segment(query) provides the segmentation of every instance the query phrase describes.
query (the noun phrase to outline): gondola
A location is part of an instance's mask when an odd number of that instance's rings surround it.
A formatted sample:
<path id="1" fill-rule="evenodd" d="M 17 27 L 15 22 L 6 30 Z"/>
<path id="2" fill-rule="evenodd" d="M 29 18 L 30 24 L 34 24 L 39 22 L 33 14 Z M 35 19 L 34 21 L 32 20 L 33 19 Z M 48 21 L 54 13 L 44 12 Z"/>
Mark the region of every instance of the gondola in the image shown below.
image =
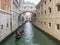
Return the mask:
<path id="1" fill-rule="evenodd" d="M 24 30 L 20 31 L 16 31 L 16 34 L 15 38 L 18 39 L 22 37 L 24 32 Z"/>

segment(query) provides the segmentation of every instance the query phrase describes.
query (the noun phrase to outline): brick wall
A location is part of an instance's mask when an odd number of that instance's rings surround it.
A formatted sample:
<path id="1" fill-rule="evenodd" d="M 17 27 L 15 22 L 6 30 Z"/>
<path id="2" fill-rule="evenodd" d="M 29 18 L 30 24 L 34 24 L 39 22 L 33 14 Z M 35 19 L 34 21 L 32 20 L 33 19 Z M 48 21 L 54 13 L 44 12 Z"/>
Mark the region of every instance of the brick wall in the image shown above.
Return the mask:
<path id="1" fill-rule="evenodd" d="M 7 11 L 9 11 L 10 13 L 11 9 L 11 0 L 1 0 L 1 9 Z"/>

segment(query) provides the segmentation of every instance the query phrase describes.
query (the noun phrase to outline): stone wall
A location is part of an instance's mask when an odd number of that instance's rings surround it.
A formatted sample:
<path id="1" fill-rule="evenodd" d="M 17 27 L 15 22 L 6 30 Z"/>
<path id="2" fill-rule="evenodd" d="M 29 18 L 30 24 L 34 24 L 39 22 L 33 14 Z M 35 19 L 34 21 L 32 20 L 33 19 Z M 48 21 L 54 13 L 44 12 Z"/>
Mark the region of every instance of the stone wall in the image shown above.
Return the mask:
<path id="1" fill-rule="evenodd" d="M 37 10 L 36 15 L 37 13 L 36 19 L 36 21 L 35 25 L 42 29 L 44 31 L 51 35 L 57 39 L 60 40 L 60 11 L 58 11 L 58 5 L 60 5 L 60 1 L 58 0 L 50 0 L 52 1 L 48 0 L 41 0 L 39 4 L 36 6 Z M 46 1 L 46 2 L 45 3 L 45 1 Z"/>
<path id="2" fill-rule="evenodd" d="M 10 27 L 11 29 L 10 24 L 10 18 L 11 14 L 4 11 L 0 10 L 0 42 L 2 40 L 11 33 L 11 30 Z"/>

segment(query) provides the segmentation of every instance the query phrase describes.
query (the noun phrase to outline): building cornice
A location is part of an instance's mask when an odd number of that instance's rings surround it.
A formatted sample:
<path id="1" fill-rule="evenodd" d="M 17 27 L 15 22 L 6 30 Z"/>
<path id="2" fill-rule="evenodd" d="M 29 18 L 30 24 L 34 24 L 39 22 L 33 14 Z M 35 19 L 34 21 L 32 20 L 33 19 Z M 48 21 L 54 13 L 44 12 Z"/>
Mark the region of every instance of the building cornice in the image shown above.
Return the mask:
<path id="1" fill-rule="evenodd" d="M 0 9 L 0 12 L 7 13 L 5 14 L 10 14 L 11 15 L 13 13 Z"/>

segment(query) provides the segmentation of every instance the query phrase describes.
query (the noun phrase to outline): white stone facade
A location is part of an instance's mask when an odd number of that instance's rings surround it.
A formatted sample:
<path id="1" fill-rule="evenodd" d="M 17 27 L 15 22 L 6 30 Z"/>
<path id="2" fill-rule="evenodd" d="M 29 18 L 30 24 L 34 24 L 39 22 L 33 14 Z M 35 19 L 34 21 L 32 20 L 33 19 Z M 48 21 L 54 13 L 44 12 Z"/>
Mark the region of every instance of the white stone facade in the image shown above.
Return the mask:
<path id="1" fill-rule="evenodd" d="M 1 9 L 0 10 L 0 41 L 1 41 L 13 32 L 21 25 L 23 24 L 18 24 L 21 22 L 18 22 L 19 10 L 19 4 L 14 0 L 12 0 L 11 4 L 12 8 L 12 11 L 10 12 L 5 11 Z"/>
<path id="2" fill-rule="evenodd" d="M 35 12 L 36 10 L 35 4 L 27 2 L 25 4 L 24 2 L 21 6 L 20 4 L 20 13 L 27 12 L 25 11 Z"/>
<path id="3" fill-rule="evenodd" d="M 13 6 L 12 17 L 12 32 L 16 30 L 20 25 L 19 26 L 18 22 L 19 10 L 19 3 L 18 3 L 14 0 L 13 2 Z M 19 23 L 20 23 L 20 22 L 19 21 Z"/>
<path id="4" fill-rule="evenodd" d="M 39 4 L 36 6 L 37 10 L 36 12 L 37 16 L 36 19 L 36 23 L 35 24 L 44 31 L 51 35 L 57 39 L 60 40 L 60 0 L 41 0 Z"/>
<path id="5" fill-rule="evenodd" d="M 4 11 L 0 10 L 0 41 L 9 35 L 11 32 L 10 22 L 10 18 L 11 14 Z"/>

